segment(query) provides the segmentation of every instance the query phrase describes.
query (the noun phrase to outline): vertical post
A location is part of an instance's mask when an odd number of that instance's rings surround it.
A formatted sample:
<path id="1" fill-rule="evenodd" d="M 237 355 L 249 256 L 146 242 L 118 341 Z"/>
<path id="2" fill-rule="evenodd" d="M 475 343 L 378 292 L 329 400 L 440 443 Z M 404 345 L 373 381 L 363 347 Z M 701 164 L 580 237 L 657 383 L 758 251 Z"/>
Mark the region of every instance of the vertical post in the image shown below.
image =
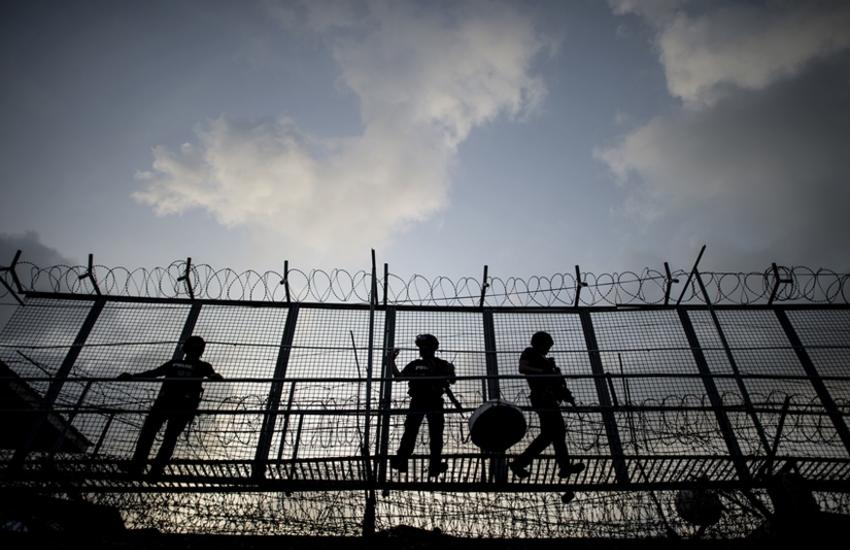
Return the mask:
<path id="1" fill-rule="evenodd" d="M 368 352 L 367 359 L 366 400 L 364 439 L 362 443 L 363 466 L 367 476 L 368 488 L 365 493 L 365 507 L 362 529 L 364 537 L 373 534 L 375 530 L 375 508 L 376 504 L 375 489 L 375 479 L 369 454 L 370 440 L 371 415 L 372 411 L 371 404 L 371 396 L 373 369 L 375 309 L 378 301 L 377 290 L 377 280 L 375 250 L 371 249 L 371 284 L 369 318 Z"/>
<path id="2" fill-rule="evenodd" d="M 389 275 L 388 270 L 388 263 L 384 263 L 383 266 L 383 306 L 386 307 L 388 298 L 388 283 L 389 285 L 388 278 Z"/>
<path id="3" fill-rule="evenodd" d="M 483 269 L 483 274 L 481 287 L 481 291 L 479 303 L 479 307 L 483 308 L 486 296 L 486 292 L 489 285 L 487 281 L 488 277 L 488 267 L 486 264 Z"/>
<path id="4" fill-rule="evenodd" d="M 808 353 L 790 321 L 785 310 L 776 308 L 775 313 L 788 339 L 823 405 L 848 453 L 850 453 L 850 432 L 842 417 L 841 413 L 832 398 Z"/>
<path id="5" fill-rule="evenodd" d="M 377 293 L 377 281 L 376 270 L 375 249 L 371 250 L 371 283 L 368 339 L 366 385 L 366 402 L 363 449 L 364 457 L 367 461 L 365 465 L 368 472 L 371 471 L 368 462 L 368 455 L 370 443 L 371 413 L 371 398 L 373 367 L 374 345 L 374 334 L 375 308 L 378 300 Z"/>
<path id="6" fill-rule="evenodd" d="M 500 399 L 500 391 L 498 375 L 498 360 L 496 350 L 496 343 L 493 312 L 490 310 L 483 311 L 483 327 L 485 350 L 485 354 L 487 381 L 487 398 L 490 400 Z M 507 482 L 507 470 L 505 457 L 505 453 L 497 453 L 492 456 L 489 462 L 490 466 L 490 477 L 498 482 Z"/>
<path id="7" fill-rule="evenodd" d="M 612 459 L 616 476 L 618 482 L 623 484 L 630 483 L 629 474 L 626 466 L 622 443 L 620 437 L 605 379 L 605 374 L 594 329 L 589 311 L 580 309 L 579 314 L 586 343 L 599 402 L 602 409 L 602 415 L 612 455 Z"/>
<path id="8" fill-rule="evenodd" d="M 93 254 L 88 254 L 87 271 L 82 275 L 77 278 L 80 280 L 86 278 L 90 279 L 90 281 L 98 297 L 102 296 L 102 293 L 97 283 L 94 272 L 93 259 Z"/>
<path id="9" fill-rule="evenodd" d="M 483 327 L 485 351 L 486 371 L 487 377 L 488 399 L 492 400 L 500 398 L 500 392 L 498 376 L 499 374 L 498 369 L 493 312 L 489 310 L 483 312 Z"/>
<path id="10" fill-rule="evenodd" d="M 184 355 L 182 345 L 193 334 L 195 326 L 201 310 L 201 303 L 193 303 L 191 307 L 180 336 L 172 356 L 173 361 L 182 359 Z"/>
<path id="11" fill-rule="evenodd" d="M 711 404 L 722 435 L 740 480 L 749 480 L 751 476 L 742 455 L 741 450 L 730 421 L 723 407 L 723 403 L 716 386 L 711 372 L 690 318 L 686 310 L 682 308 L 677 308 L 678 315 Z"/>
<path id="12" fill-rule="evenodd" d="M 775 299 L 781 284 L 786 284 L 794 282 L 792 278 L 782 278 L 779 273 L 779 269 L 775 261 L 772 265 L 772 270 L 774 278 L 774 285 L 772 289 L 771 295 L 768 301 L 768 305 L 772 305 Z"/>
<path id="13" fill-rule="evenodd" d="M 278 462 L 282 460 L 283 452 L 285 444 L 285 439 L 288 429 L 294 397 L 296 382 L 292 382 L 290 386 L 290 390 L 285 413 L 284 414 L 284 423 L 281 430 L 280 441 L 277 458 Z"/>
<path id="14" fill-rule="evenodd" d="M 376 459 L 378 460 L 378 479 L 380 484 L 386 482 L 386 469 L 388 452 L 390 420 L 391 418 L 390 411 L 392 403 L 392 383 L 393 373 L 387 356 L 395 348 L 395 334 L 396 312 L 395 308 L 388 308 L 385 313 L 384 348 L 384 357 L 383 361 L 380 404 L 381 422 L 378 440 L 379 448 Z"/>
<path id="15" fill-rule="evenodd" d="M 266 405 L 263 422 L 251 474 L 256 478 L 263 478 L 265 474 L 265 465 L 267 461 L 278 413 L 283 385 L 296 327 L 299 310 L 299 304 L 294 304 L 289 307 L 274 372 L 273 379 Z"/>
<path id="16" fill-rule="evenodd" d="M 664 304 L 665 306 L 669 304 L 670 295 L 672 288 L 672 284 L 680 282 L 677 278 L 673 278 L 668 262 L 664 262 L 665 274 L 665 295 Z"/>
<path id="17" fill-rule="evenodd" d="M 31 451 L 53 405 L 60 393 L 77 359 L 105 304 L 105 299 L 100 297 L 95 300 L 74 341 L 48 388 L 41 404 L 40 410 L 33 419 L 32 426 L 26 438 L 16 450 L 9 467 L 12 471 L 22 466 L 25 459 Z"/>
<path id="18" fill-rule="evenodd" d="M 694 274 L 698 268 L 699 264 L 704 253 L 706 249 L 706 245 L 703 245 L 693 266 L 690 272 L 680 295 L 676 303 L 677 307 L 680 304 L 685 294 Z M 707 300 L 707 294 L 706 297 Z"/>
<path id="19" fill-rule="evenodd" d="M 286 304 L 290 305 L 291 301 L 289 281 L 288 277 L 289 271 L 289 264 L 288 260 L 284 260 L 284 271 L 282 280 L 280 282 L 281 285 L 284 285 L 285 291 Z"/>
<path id="20" fill-rule="evenodd" d="M 580 304 L 580 299 L 581 289 L 588 286 L 588 284 L 581 280 L 580 271 L 580 266 L 576 264 L 575 268 L 576 280 L 576 293 L 574 303 L 574 307 L 578 307 Z"/>
<path id="21" fill-rule="evenodd" d="M 183 275 L 177 278 L 177 282 L 184 281 L 185 282 L 190 299 L 194 300 L 194 290 L 191 281 L 191 257 L 187 257 L 186 263 L 186 267 Z"/>

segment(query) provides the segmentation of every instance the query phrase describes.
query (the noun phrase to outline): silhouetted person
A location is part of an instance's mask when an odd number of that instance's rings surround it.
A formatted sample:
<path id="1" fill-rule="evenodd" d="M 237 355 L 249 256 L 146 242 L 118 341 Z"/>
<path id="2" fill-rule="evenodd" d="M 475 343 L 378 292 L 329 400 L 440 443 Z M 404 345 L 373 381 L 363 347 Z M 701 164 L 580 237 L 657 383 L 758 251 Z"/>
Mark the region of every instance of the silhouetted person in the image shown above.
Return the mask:
<path id="1" fill-rule="evenodd" d="M 564 401 L 575 405 L 575 401 L 553 359 L 545 357 L 555 342 L 548 333 L 540 331 L 532 336 L 531 345 L 522 352 L 519 362 L 519 372 L 526 375 L 530 390 L 530 401 L 540 420 L 541 432 L 529 445 L 526 449 L 509 464 L 511 471 L 519 478 L 525 478 L 531 474 L 525 468 L 548 446 L 552 444 L 559 467 L 558 475 L 562 478 L 583 471 L 584 463 L 571 463 L 566 444 L 566 431 L 559 404 Z"/>
<path id="2" fill-rule="evenodd" d="M 399 372 L 395 362 L 399 350 L 395 349 L 389 358 L 394 376 L 410 380 L 408 394 L 411 398 L 408 412 L 405 419 L 404 430 L 396 456 L 390 460 L 391 467 L 402 472 L 407 471 L 407 460 L 413 453 L 418 433 L 423 417 L 427 417 L 430 440 L 430 462 L 428 476 L 436 476 L 447 470 L 447 465 L 441 458 L 443 443 L 444 420 L 443 411 L 443 393 L 456 381 L 454 365 L 434 356 L 440 344 L 436 337 L 430 334 L 417 335 L 415 342 L 421 357 L 409 363 Z"/>
<path id="3" fill-rule="evenodd" d="M 150 378 L 163 376 L 165 379 L 158 395 L 141 429 L 133 458 L 128 471 L 133 474 L 141 474 L 157 433 L 167 421 L 167 425 L 162 443 L 149 473 L 151 477 L 158 477 L 172 456 L 178 437 L 193 419 L 201 399 L 202 390 L 202 379 L 221 380 L 221 376 L 215 372 L 210 364 L 200 360 L 205 348 L 205 341 L 200 336 L 191 336 L 183 343 L 184 358 L 170 361 L 154 369 L 134 374 L 123 373 L 117 378 L 124 380 L 135 378 Z"/>

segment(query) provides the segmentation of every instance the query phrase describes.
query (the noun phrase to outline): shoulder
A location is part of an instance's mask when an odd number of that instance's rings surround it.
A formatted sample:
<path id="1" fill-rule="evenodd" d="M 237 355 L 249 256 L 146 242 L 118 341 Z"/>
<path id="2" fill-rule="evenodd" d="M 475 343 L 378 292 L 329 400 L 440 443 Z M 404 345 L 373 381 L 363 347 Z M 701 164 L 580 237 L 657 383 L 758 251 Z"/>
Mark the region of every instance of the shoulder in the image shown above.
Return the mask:
<path id="1" fill-rule="evenodd" d="M 520 356 L 520 360 L 526 360 L 530 361 L 534 359 L 537 355 L 535 351 L 532 347 L 526 347 Z"/>
<path id="2" fill-rule="evenodd" d="M 199 361 L 198 366 L 201 370 L 205 372 L 210 373 L 214 372 L 214 370 L 211 364 L 207 362 L 203 361 Z"/>
<path id="3" fill-rule="evenodd" d="M 443 369 L 453 369 L 454 365 L 452 363 L 440 358 L 435 358 L 435 361 L 438 366 L 439 367 Z"/>
<path id="4" fill-rule="evenodd" d="M 406 366 L 402 369 L 402 373 L 404 373 L 408 372 L 413 369 L 414 369 L 422 363 L 421 359 L 417 359 L 412 361 L 405 365 Z"/>

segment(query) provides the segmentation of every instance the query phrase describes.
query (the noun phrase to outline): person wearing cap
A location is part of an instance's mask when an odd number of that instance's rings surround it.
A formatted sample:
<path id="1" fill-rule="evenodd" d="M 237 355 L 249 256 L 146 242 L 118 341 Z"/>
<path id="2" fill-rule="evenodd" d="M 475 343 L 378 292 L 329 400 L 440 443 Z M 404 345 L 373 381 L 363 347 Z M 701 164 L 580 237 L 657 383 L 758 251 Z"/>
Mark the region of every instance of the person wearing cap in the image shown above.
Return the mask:
<path id="1" fill-rule="evenodd" d="M 575 400 L 565 383 L 560 371 L 552 358 L 545 357 L 555 342 L 548 333 L 540 331 L 534 334 L 531 339 L 531 345 L 522 352 L 519 362 L 519 373 L 526 375 L 530 390 L 530 402 L 540 420 L 540 434 L 529 444 L 528 448 L 515 458 L 508 466 L 518 478 L 526 478 L 531 474 L 526 468 L 536 456 L 551 444 L 554 450 L 559 469 L 558 475 L 562 478 L 581 472 L 584 468 L 583 463 L 571 463 L 566 444 L 566 430 L 560 407 L 560 402 L 567 402 L 575 406 Z"/>
<path id="2" fill-rule="evenodd" d="M 428 475 L 434 477 L 447 470 L 447 465 L 441 458 L 443 443 L 444 420 L 443 411 L 443 393 L 456 381 L 454 365 L 435 356 L 439 343 L 436 337 L 430 334 L 417 335 L 415 342 L 420 354 L 420 358 L 408 363 L 400 372 L 394 362 L 400 350 L 394 349 L 388 359 L 394 376 L 408 380 L 408 394 L 411 398 L 404 425 L 404 430 L 396 456 L 390 460 L 391 467 L 401 472 L 406 472 L 408 458 L 412 455 L 423 416 L 427 417 L 430 440 L 430 461 Z"/>
<path id="3" fill-rule="evenodd" d="M 165 378 L 158 395 L 141 429 L 134 454 L 129 466 L 130 474 L 141 474 L 158 431 L 167 423 L 163 440 L 149 473 L 150 477 L 159 477 L 173 454 L 178 437 L 194 418 L 203 392 L 202 379 L 223 380 L 209 363 L 200 360 L 206 345 L 204 339 L 199 336 L 190 336 L 183 345 L 184 358 L 172 360 L 154 369 L 134 374 L 124 373 L 118 376 L 118 380 L 127 380 L 135 378 L 155 378 L 161 376 Z"/>

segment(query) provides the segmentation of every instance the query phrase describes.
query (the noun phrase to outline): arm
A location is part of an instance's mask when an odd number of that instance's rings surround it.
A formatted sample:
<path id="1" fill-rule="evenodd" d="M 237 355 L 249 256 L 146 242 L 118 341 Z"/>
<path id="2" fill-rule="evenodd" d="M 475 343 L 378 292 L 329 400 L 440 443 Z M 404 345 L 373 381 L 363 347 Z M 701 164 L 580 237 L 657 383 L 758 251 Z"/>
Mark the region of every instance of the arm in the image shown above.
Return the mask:
<path id="1" fill-rule="evenodd" d="M 530 360 L 521 358 L 519 362 L 519 372 L 522 374 L 530 374 L 534 375 L 547 374 L 551 374 L 551 370 L 533 366 Z"/>
<path id="2" fill-rule="evenodd" d="M 218 381 L 222 381 L 223 379 L 222 375 L 214 371 L 214 370 L 211 365 L 210 368 L 210 372 L 207 377 L 209 380 Z"/>
<path id="3" fill-rule="evenodd" d="M 394 377 L 400 377 L 401 373 L 398 368 L 396 363 L 396 359 L 399 354 L 400 350 L 397 348 L 395 348 L 388 354 L 387 359 L 388 363 L 391 368 L 392 373 Z"/>
<path id="4" fill-rule="evenodd" d="M 448 363 L 450 375 L 449 373 L 449 384 L 455 384 L 456 382 L 456 376 L 455 367 L 452 363 Z"/>
<path id="5" fill-rule="evenodd" d="M 171 362 L 167 362 L 156 368 L 134 374 L 125 372 L 120 374 L 117 378 L 120 380 L 127 380 L 135 378 L 153 378 L 166 375 L 167 369 Z"/>

